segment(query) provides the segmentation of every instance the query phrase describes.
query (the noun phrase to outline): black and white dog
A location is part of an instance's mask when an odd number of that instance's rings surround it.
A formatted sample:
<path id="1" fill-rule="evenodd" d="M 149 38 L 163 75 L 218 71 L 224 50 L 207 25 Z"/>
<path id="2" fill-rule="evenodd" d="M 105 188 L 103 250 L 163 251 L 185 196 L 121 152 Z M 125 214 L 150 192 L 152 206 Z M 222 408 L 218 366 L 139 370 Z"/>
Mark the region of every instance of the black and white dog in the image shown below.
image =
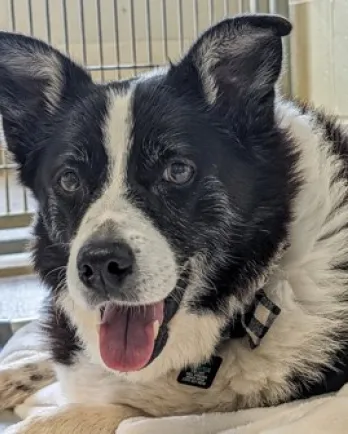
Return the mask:
<path id="1" fill-rule="evenodd" d="M 289 34 L 292 26 L 282 17 L 267 15 L 242 15 L 221 22 L 204 33 L 177 64 L 129 80 L 102 85 L 94 83 L 83 69 L 43 42 L 21 35 L 0 33 L 0 106 L 7 143 L 18 164 L 21 182 L 33 192 L 38 204 L 33 253 L 35 267 L 51 293 L 45 315 L 44 327 L 66 403 L 62 408 L 18 426 L 18 433 L 112 433 L 123 419 L 140 415 L 159 416 L 231 411 L 254 406 L 267 406 L 339 389 L 348 378 L 348 197 L 348 137 L 337 123 L 320 112 L 282 100 L 275 89 L 282 65 L 282 37 Z"/>

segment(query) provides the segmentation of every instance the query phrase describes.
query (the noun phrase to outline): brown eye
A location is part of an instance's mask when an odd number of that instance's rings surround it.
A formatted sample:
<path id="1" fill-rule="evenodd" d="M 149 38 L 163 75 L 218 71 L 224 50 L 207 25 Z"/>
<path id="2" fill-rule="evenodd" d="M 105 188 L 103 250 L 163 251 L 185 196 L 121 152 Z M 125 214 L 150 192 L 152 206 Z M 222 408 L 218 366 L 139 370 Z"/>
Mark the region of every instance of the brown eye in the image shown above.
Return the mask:
<path id="1" fill-rule="evenodd" d="M 73 171 L 68 170 L 68 171 L 63 172 L 60 176 L 58 180 L 58 182 L 61 188 L 66 192 L 71 193 L 76 191 L 79 189 L 81 185 L 80 180 L 77 174 Z"/>
<path id="2" fill-rule="evenodd" d="M 186 162 L 179 161 L 173 162 L 164 170 L 163 177 L 165 181 L 179 185 L 187 184 L 193 178 L 195 171 L 195 167 L 191 164 Z"/>

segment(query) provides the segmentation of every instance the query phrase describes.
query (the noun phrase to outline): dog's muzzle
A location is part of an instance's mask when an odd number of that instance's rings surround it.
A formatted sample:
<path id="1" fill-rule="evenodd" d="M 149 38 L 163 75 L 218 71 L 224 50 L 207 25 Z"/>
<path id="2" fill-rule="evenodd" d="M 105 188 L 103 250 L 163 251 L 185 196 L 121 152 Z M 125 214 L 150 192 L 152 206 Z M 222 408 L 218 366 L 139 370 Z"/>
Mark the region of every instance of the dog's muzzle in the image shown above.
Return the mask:
<path id="1" fill-rule="evenodd" d="M 121 372 L 133 372 L 143 369 L 159 355 L 166 344 L 168 337 L 168 323 L 178 310 L 185 286 L 183 274 L 173 291 L 163 300 L 146 303 L 139 301 L 135 275 L 140 272 L 137 268 L 136 258 L 130 246 L 123 241 L 113 241 L 91 238 L 83 245 L 78 253 L 76 262 L 79 278 L 86 289 L 86 296 L 92 301 L 91 305 L 100 310 L 100 323 L 98 327 L 100 355 L 104 363 L 109 369 Z"/>

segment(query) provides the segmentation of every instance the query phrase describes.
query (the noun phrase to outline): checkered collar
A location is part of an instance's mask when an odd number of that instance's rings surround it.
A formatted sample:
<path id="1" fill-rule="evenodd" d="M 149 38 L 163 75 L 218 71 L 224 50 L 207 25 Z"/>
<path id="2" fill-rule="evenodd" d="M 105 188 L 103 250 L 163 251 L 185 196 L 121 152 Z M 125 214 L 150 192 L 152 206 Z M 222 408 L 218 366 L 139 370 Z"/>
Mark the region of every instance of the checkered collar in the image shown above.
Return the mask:
<path id="1" fill-rule="evenodd" d="M 222 340 L 242 338 L 248 336 L 251 349 L 254 349 L 260 345 L 261 341 L 266 334 L 281 311 L 279 307 L 268 298 L 263 289 L 261 289 L 256 294 L 253 302 L 246 310 L 244 314 L 240 314 L 227 325 L 222 334 Z"/>

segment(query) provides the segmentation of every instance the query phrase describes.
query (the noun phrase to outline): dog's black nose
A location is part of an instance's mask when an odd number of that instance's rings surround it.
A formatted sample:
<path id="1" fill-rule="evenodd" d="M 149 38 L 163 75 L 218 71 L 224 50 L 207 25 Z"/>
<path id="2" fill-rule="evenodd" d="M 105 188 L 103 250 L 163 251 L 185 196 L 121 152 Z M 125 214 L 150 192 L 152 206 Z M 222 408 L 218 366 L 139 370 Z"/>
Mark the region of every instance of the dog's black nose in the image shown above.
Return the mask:
<path id="1" fill-rule="evenodd" d="M 80 249 L 77 259 L 77 267 L 80 280 L 88 287 L 107 294 L 117 293 L 119 287 L 127 276 L 132 273 L 135 258 L 133 253 L 129 246 L 122 242 L 94 241 L 86 244 Z"/>

